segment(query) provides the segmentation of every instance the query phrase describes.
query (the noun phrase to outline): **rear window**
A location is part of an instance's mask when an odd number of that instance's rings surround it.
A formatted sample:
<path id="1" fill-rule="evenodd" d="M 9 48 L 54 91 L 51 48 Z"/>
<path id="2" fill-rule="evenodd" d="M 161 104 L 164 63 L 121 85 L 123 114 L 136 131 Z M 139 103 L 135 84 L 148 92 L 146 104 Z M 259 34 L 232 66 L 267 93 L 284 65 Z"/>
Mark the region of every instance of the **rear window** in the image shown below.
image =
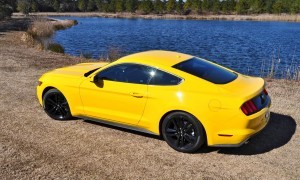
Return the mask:
<path id="1" fill-rule="evenodd" d="M 230 82 L 236 79 L 237 78 L 237 74 L 225 69 L 218 66 L 214 64 L 195 57 L 177 64 L 172 67 L 203 79 L 216 84 L 225 84 Z"/>

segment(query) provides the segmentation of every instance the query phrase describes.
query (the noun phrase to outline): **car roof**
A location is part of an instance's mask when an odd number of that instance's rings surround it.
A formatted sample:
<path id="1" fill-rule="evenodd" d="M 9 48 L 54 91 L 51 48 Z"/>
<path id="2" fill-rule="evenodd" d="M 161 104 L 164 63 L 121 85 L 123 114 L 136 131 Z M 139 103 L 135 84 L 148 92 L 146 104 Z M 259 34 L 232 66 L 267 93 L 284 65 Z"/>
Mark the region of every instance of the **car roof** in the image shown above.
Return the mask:
<path id="1" fill-rule="evenodd" d="M 181 62 L 189 59 L 193 57 L 193 56 L 181 53 L 171 51 L 157 50 L 150 50 L 152 51 L 148 51 L 137 53 L 130 55 L 124 57 L 118 60 L 118 62 L 139 63 L 146 64 L 154 66 L 159 66 L 161 65 L 170 67 Z"/>

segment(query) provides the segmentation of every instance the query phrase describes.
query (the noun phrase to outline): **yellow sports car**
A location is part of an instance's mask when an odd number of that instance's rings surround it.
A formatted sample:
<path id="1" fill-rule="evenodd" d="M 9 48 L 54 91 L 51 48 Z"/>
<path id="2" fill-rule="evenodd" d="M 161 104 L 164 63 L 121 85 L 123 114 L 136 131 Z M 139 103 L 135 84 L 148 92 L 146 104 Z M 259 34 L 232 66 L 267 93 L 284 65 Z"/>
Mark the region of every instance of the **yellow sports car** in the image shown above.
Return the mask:
<path id="1" fill-rule="evenodd" d="M 262 78 L 245 76 L 234 71 L 200 58 L 176 52 L 164 51 L 148 51 L 126 56 L 112 63 L 85 63 L 53 70 L 42 75 L 37 86 L 37 96 L 46 113 L 52 118 L 58 120 L 65 120 L 75 117 L 98 121 L 162 136 L 171 147 L 180 152 L 193 152 L 197 150 L 205 143 L 209 146 L 215 146 L 236 147 L 241 145 L 266 126 L 270 116 L 270 109 L 271 100 L 265 88 L 265 84 Z"/>

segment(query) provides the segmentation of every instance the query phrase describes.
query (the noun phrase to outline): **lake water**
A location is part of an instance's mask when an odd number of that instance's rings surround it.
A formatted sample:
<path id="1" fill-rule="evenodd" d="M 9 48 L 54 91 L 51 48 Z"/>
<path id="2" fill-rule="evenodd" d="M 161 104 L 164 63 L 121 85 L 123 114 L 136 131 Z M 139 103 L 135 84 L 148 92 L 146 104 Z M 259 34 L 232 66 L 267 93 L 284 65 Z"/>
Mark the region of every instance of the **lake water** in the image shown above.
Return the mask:
<path id="1" fill-rule="evenodd" d="M 254 75 L 261 75 L 265 76 L 270 73 L 272 65 L 275 72 L 276 77 L 283 78 L 290 72 L 295 72 L 296 68 L 300 68 L 300 23 L 278 22 L 262 22 L 240 21 L 210 21 L 188 20 L 157 20 L 135 19 L 116 19 L 89 17 L 90 18 L 68 17 L 54 17 L 58 19 L 76 19 L 79 23 L 78 25 L 66 30 L 58 31 L 54 37 L 54 41 L 60 43 L 64 47 L 67 54 L 78 56 L 81 54 L 88 54 L 95 58 L 106 56 L 109 49 L 117 49 L 126 54 L 149 50 L 157 49 L 177 51 L 194 55 L 213 61 L 245 74 Z"/>

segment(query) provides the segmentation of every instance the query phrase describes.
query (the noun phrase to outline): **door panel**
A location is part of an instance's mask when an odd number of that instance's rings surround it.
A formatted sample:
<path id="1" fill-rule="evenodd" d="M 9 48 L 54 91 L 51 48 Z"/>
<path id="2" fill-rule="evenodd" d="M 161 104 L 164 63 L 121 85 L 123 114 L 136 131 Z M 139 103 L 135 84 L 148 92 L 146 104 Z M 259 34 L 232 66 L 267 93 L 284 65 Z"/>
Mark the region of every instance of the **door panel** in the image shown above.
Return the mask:
<path id="1" fill-rule="evenodd" d="M 91 82 L 90 79 L 86 79 L 81 85 L 80 89 L 80 93 L 81 97 L 84 107 L 84 111 L 86 116 L 98 118 L 133 125 L 138 123 L 143 113 L 144 109 L 147 99 L 147 85 L 141 84 L 127 83 L 107 80 L 103 80 L 102 84 Z"/>

